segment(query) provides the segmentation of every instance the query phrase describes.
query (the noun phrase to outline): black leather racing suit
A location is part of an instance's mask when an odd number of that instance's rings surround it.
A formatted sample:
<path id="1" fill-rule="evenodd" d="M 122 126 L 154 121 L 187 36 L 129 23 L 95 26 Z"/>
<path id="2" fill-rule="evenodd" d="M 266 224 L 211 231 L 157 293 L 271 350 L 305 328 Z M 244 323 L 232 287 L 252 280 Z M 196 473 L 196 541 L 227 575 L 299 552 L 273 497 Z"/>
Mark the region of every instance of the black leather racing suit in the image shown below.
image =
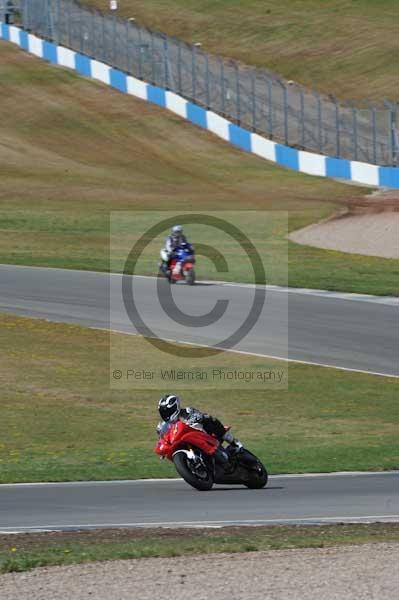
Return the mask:
<path id="1" fill-rule="evenodd" d="M 184 234 L 180 233 L 182 234 L 176 235 L 170 235 L 166 238 L 165 243 L 165 249 L 168 253 L 171 257 L 172 256 L 177 247 L 181 246 L 183 244 L 187 243 L 187 239 Z"/>
<path id="2" fill-rule="evenodd" d="M 220 443 L 229 436 L 230 441 L 234 439 L 230 433 L 226 435 L 226 431 L 222 423 L 216 418 L 200 411 L 192 407 L 186 407 L 180 411 L 179 420 L 193 426 L 197 425 L 201 425 L 205 432 L 216 437 Z M 214 456 L 217 463 L 223 468 L 225 472 L 228 472 L 230 468 L 229 456 L 223 448 L 222 446 L 219 446 Z"/>
<path id="3" fill-rule="evenodd" d="M 188 243 L 187 239 L 183 233 L 178 235 L 170 235 L 166 238 L 165 243 L 164 249 L 161 250 L 161 255 L 162 261 L 160 266 L 162 271 L 167 274 L 171 261 L 174 256 L 175 251 L 180 245 Z"/>
<path id="4" fill-rule="evenodd" d="M 226 431 L 221 421 L 214 417 L 198 410 L 192 407 L 188 407 L 181 409 L 178 419 L 190 425 L 201 425 L 206 433 L 213 435 L 221 442 L 223 441 Z"/>

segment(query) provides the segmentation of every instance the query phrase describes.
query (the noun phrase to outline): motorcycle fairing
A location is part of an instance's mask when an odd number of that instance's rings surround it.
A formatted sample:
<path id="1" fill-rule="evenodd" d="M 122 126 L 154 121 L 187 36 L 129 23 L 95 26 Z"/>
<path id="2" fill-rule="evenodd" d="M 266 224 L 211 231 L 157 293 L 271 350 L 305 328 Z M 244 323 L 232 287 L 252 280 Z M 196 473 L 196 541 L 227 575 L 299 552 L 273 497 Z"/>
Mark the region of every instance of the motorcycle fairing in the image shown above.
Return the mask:
<path id="1" fill-rule="evenodd" d="M 155 449 L 156 453 L 165 456 L 171 461 L 175 452 L 183 446 L 193 446 L 201 450 L 207 455 L 212 456 L 216 451 L 219 445 L 218 440 L 205 432 L 191 427 L 181 421 L 177 421 L 168 428 L 163 437 L 161 437 Z"/>

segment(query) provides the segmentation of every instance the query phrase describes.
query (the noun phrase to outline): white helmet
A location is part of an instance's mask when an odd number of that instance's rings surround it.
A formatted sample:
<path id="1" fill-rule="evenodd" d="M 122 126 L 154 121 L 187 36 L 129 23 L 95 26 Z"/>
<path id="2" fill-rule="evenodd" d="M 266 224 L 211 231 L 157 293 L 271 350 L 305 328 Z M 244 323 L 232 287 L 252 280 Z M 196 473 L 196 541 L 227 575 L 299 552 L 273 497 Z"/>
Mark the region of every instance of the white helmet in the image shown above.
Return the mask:
<path id="1" fill-rule="evenodd" d="M 172 227 L 172 235 L 176 235 L 174 236 L 181 235 L 183 233 L 183 229 L 181 225 L 176 225 Z"/>

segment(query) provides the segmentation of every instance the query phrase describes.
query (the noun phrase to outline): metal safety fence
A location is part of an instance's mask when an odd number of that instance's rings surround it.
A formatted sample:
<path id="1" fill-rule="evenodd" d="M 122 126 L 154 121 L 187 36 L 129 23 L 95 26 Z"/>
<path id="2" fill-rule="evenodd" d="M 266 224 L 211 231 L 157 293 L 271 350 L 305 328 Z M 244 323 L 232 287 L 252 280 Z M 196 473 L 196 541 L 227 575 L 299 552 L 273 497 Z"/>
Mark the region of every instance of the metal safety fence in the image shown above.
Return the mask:
<path id="1" fill-rule="evenodd" d="M 133 19 L 127 20 L 119 18 L 115 13 L 104 13 L 80 4 L 75 0 L 19 0 L 19 18 L 24 29 L 115 67 L 149 83 L 168 89 L 247 128 L 286 145 L 335 157 L 382 165 L 397 165 L 399 157 L 399 147 L 397 129 L 397 105 L 386 102 L 382 107 L 369 105 L 362 108 L 307 89 L 293 82 L 282 80 L 266 70 L 247 66 L 236 61 L 218 57 L 204 52 L 199 45 L 190 45 L 172 37 L 140 27 Z"/>

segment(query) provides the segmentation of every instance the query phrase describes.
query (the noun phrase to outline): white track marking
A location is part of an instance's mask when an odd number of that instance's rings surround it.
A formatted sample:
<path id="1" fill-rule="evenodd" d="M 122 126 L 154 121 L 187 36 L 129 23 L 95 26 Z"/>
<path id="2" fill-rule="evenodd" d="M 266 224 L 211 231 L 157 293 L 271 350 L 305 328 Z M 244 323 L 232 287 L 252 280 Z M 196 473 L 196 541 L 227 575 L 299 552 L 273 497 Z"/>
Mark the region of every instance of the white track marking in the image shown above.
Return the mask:
<path id="1" fill-rule="evenodd" d="M 267 285 L 266 289 L 273 292 L 316 296 L 331 299 L 359 301 L 394 306 L 399 306 L 399 297 L 391 296 L 379 296 L 368 294 L 361 294 L 348 292 L 344 292 L 307 288 L 295 288 L 272 285 Z M 121 273 L 111 273 L 103 271 L 90 271 L 74 269 L 64 269 L 58 268 L 18 265 L 0 264 L 0 266 L 24 269 L 38 269 L 65 272 L 69 272 L 92 274 L 97 274 L 122 277 Z M 197 282 L 202 283 L 234 287 L 253 288 L 255 284 L 214 280 L 200 280 Z M 148 275 L 134 275 L 135 278 L 152 279 L 157 279 L 157 277 Z"/>
<path id="2" fill-rule="evenodd" d="M 169 338 L 162 337 L 153 339 L 160 339 L 167 342 L 203 348 L 213 348 L 225 352 L 253 356 L 292 363 L 314 366 L 357 373 L 383 377 L 399 379 L 399 375 L 371 371 L 329 364 L 290 358 L 274 355 L 252 352 L 235 349 L 228 349 L 217 346 L 211 346 L 194 342 L 183 341 Z M 113 333 L 141 337 L 149 337 L 133 332 L 129 332 L 117 329 L 110 329 L 99 327 L 90 327 L 89 328 Z"/>
<path id="3" fill-rule="evenodd" d="M 211 285 L 227 287 L 237 287 L 251 289 L 258 287 L 266 287 L 266 291 L 281 293 L 295 294 L 315 296 L 330 299 L 334 299 L 374 303 L 378 304 L 394 306 L 399 306 L 399 297 L 389 296 L 376 296 L 376 295 L 334 291 L 308 288 L 294 288 L 282 286 L 271 285 L 262 286 L 249 283 L 232 282 L 215 280 L 198 280 L 199 283 L 203 283 Z M 134 275 L 134 278 L 157 279 L 152 276 L 138 275 Z M 114 276 L 116 275 L 121 277 L 124 275 L 117 273 L 110 273 Z"/>
<path id="4" fill-rule="evenodd" d="M 121 480 L 109 480 L 77 481 L 55 482 L 34 482 L 10 483 L 0 484 L 0 493 L 3 488 L 32 487 L 40 486 L 41 487 L 66 487 L 70 486 L 83 487 L 93 487 L 105 485 L 113 486 L 114 485 L 129 485 L 143 483 L 159 483 L 178 482 L 183 480 L 179 478 L 156 478 L 152 479 Z"/>
<path id="5" fill-rule="evenodd" d="M 342 516 L 341 515 L 328 517 L 316 516 L 312 516 L 297 518 L 289 518 L 285 517 L 272 519 L 246 520 L 204 521 L 180 521 L 128 523 L 85 523 L 75 524 L 53 525 L 30 526 L 18 528 L 14 527 L 0 529 L 0 534 L 23 532 L 40 532 L 47 531 L 88 529 L 131 528 L 165 528 L 169 529 L 181 527 L 182 528 L 219 528 L 231 526 L 254 526 L 280 524 L 307 524 L 334 523 L 363 523 L 386 522 L 399 522 L 399 515 L 369 515 L 353 517 Z"/>
<path id="6" fill-rule="evenodd" d="M 318 473 L 287 474 L 282 474 L 272 475 L 269 477 L 275 479 L 292 478 L 308 478 L 331 477 L 347 477 L 370 476 L 393 475 L 399 475 L 399 470 L 391 470 L 389 471 L 370 471 L 345 471 Z"/>
<path id="7" fill-rule="evenodd" d="M 298 294 L 304 294 L 328 298 L 363 301 L 394 306 L 399 306 L 399 298 L 391 297 L 383 297 L 346 293 L 339 293 L 320 290 L 314 290 L 303 288 L 286 288 L 275 286 L 267 286 L 271 291 Z M 399 375 L 358 369 L 318 362 L 295 359 L 274 355 L 246 351 L 234 349 L 227 349 L 216 346 L 211 347 L 226 352 L 284 361 L 293 363 L 326 368 L 381 377 L 399 379 Z M 165 341 L 175 343 L 203 348 L 208 348 L 209 345 L 166 338 L 160 338 Z M 88 327 L 93 329 L 127 335 L 132 335 L 143 337 L 139 334 L 134 332 L 128 332 L 117 329 L 109 329 L 101 327 Z M 217 285 L 223 285 L 235 287 L 254 287 L 254 284 L 246 284 L 212 281 L 207 282 Z M 64 272 L 70 270 L 62 269 L 55 269 L 48 267 L 31 267 L 20 265 L 16 265 L 17 268 L 24 269 L 44 269 Z M 101 274 L 122 277 L 123 275 L 119 273 L 114 273 L 108 274 L 103 272 L 71 270 L 70 271 L 81 273 Z M 136 275 L 135 277 L 139 278 L 156 279 L 152 276 Z M 0 266 L 13 267 L 15 265 L 0 265 Z M 34 317 L 27 315 L 28 318 L 41 318 L 39 317 Z M 54 322 L 49 319 L 43 319 L 49 322 Z"/>
<path id="8" fill-rule="evenodd" d="M 12 483 L 0 484 L 0 493 L 3 488 L 28 487 L 33 487 L 40 486 L 44 487 L 71 486 L 79 486 L 122 485 L 157 483 L 164 484 L 174 482 L 182 482 L 182 478 L 150 478 L 146 479 L 124 480 L 104 480 L 82 481 L 52 482 L 38 482 Z M 270 475 L 268 480 L 276 479 L 299 478 L 343 477 L 353 477 L 364 476 L 368 477 L 392 475 L 399 475 L 399 470 L 389 470 L 387 471 L 345 471 L 318 473 L 280 474 Z"/>
<path id="9" fill-rule="evenodd" d="M 235 287 L 251 289 L 258 287 L 266 287 L 266 291 L 283 293 L 316 296 L 328 299 L 333 299 L 355 301 L 365 302 L 393 306 L 399 306 L 399 297 L 389 296 L 376 296 L 376 295 L 334 291 L 308 288 L 294 288 L 283 286 L 269 285 L 263 286 L 261 285 L 257 286 L 251 283 L 232 282 L 216 280 L 198 280 L 198 283 L 203 283 L 211 285 L 227 287 Z M 157 277 L 144 275 L 134 275 L 133 278 L 152 279 L 157 279 Z M 110 273 L 109 275 L 123 277 L 122 273 Z"/>

